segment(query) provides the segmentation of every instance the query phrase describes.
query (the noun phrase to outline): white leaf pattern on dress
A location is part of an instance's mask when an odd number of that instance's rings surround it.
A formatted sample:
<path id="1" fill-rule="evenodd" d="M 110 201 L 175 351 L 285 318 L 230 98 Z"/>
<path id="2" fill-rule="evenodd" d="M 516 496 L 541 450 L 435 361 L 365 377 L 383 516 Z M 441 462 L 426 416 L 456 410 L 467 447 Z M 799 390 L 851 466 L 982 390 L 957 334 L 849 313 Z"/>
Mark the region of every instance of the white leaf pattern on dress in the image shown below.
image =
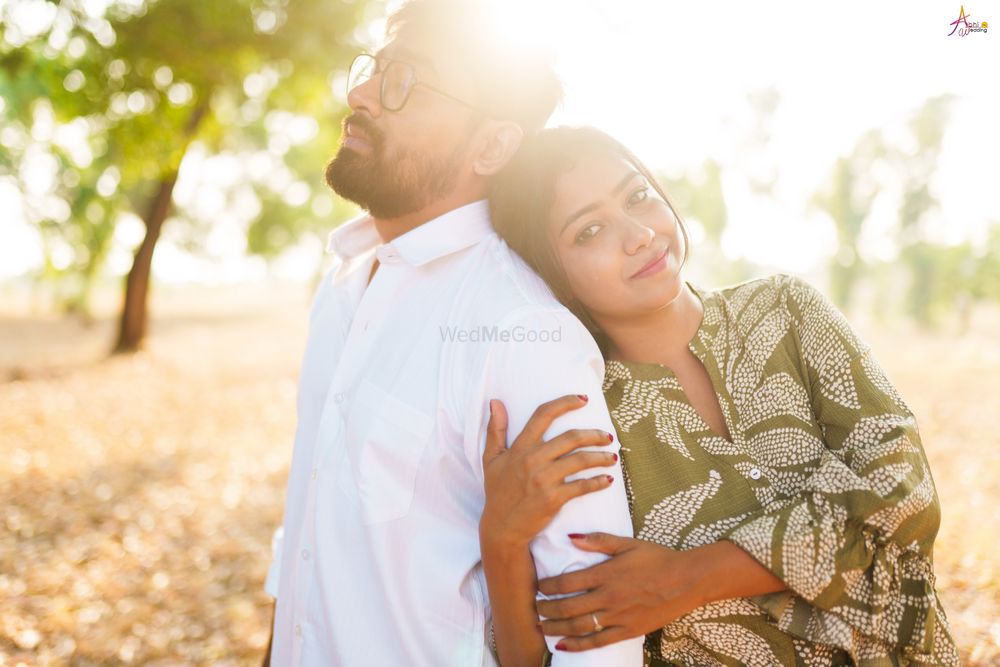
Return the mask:
<path id="1" fill-rule="evenodd" d="M 730 623 L 725 624 L 721 623 L 702 622 L 693 624 L 693 633 L 696 638 L 701 639 L 710 635 L 716 644 L 718 652 L 738 660 L 748 667 L 780 667 L 781 663 L 768 644 L 762 637 L 738 625 Z M 719 637 L 725 637 L 726 641 L 718 642 Z"/>
<path id="2" fill-rule="evenodd" d="M 716 470 L 709 470 L 707 481 L 665 498 L 658 503 L 644 517 L 642 531 L 636 536 L 640 539 L 662 544 L 675 544 L 679 542 L 681 531 L 688 527 L 694 516 L 708 498 L 715 496 L 721 486 L 721 476 Z"/>
<path id="3" fill-rule="evenodd" d="M 637 536 L 676 549 L 689 549 L 724 538 L 734 542 L 783 579 L 790 589 L 779 595 L 706 604 L 664 627 L 648 647 L 654 658 L 680 665 L 780 664 L 775 651 L 794 649 L 796 664 L 819 667 L 843 664 L 847 655 L 861 666 L 897 664 L 900 660 L 957 666 L 958 655 L 934 587 L 927 529 L 897 534 L 901 526 L 935 515 L 937 498 L 910 412 L 844 317 L 813 288 L 794 278 L 777 276 L 698 296 L 704 305 L 704 318 L 689 347 L 709 371 L 734 441 L 714 435 L 690 404 L 673 375 L 660 376 L 652 365 L 632 365 L 643 377 L 638 380 L 624 363 L 608 360 L 604 385 L 612 415 L 622 436 L 623 467 L 627 467 L 633 447 L 644 452 L 633 461 L 648 461 L 649 452 L 664 452 L 664 489 L 649 488 L 648 471 L 641 488 L 631 489 L 630 499 L 648 509 L 637 527 Z M 773 645 L 774 635 L 755 633 L 762 622 L 788 634 Z M 745 507 L 734 500 L 749 487 L 760 507 Z M 655 443 L 648 429 L 628 430 L 654 412 Z M 710 470 L 708 481 L 691 485 L 691 471 Z M 671 479 L 670 460 L 685 468 Z M 933 645 L 933 655 L 923 655 L 918 647 Z M 906 642 L 901 651 L 886 641 Z M 928 621 L 912 621 L 926 610 Z"/>

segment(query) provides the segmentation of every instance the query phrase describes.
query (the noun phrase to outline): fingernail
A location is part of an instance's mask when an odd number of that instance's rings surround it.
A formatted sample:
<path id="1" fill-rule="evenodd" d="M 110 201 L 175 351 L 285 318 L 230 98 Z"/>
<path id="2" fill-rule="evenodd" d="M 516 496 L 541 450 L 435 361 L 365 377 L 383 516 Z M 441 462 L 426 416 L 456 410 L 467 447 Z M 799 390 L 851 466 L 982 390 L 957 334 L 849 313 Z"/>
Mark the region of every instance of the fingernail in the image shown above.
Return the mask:
<path id="1" fill-rule="evenodd" d="M 567 650 L 565 644 L 561 641 L 555 645 L 556 650 L 563 651 Z"/>
<path id="2" fill-rule="evenodd" d="M 580 394 L 576 396 L 582 401 L 586 403 L 589 399 L 587 395 Z"/>
<path id="3" fill-rule="evenodd" d="M 613 462 L 617 462 L 618 460 L 618 456 L 615 452 L 614 454 L 613 452 L 612 457 Z"/>
<path id="4" fill-rule="evenodd" d="M 613 442 L 614 440 L 614 436 L 610 433 L 608 433 L 608 440 L 609 442 Z"/>
<path id="5" fill-rule="evenodd" d="M 492 398 L 489 402 L 489 409 L 490 415 L 492 418 L 494 409 L 493 404 L 493 400 Z"/>
<path id="6" fill-rule="evenodd" d="M 609 484 L 613 482 L 614 480 L 613 476 L 609 475 L 606 475 L 606 477 L 608 481 Z"/>
<path id="7" fill-rule="evenodd" d="M 571 533 L 567 535 L 571 539 L 586 539 L 586 535 L 585 534 L 575 533 Z"/>

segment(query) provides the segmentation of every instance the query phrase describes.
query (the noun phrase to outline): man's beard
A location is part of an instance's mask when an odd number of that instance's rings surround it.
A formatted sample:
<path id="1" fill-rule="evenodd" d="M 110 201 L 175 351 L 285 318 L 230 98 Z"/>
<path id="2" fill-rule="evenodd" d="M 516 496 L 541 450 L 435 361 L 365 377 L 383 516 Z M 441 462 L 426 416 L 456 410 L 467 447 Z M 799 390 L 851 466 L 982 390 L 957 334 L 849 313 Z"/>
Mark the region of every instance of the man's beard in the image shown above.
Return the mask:
<path id="1" fill-rule="evenodd" d="M 398 148 L 391 157 L 386 153 L 384 137 L 366 118 L 355 115 L 347 120 L 362 129 L 372 149 L 367 156 L 341 147 L 334 159 L 327 165 L 325 173 L 326 182 L 338 195 L 356 203 L 376 218 L 390 219 L 420 210 L 448 194 L 454 189 L 471 133 L 466 133 L 449 153 L 432 155 L 405 147 Z"/>

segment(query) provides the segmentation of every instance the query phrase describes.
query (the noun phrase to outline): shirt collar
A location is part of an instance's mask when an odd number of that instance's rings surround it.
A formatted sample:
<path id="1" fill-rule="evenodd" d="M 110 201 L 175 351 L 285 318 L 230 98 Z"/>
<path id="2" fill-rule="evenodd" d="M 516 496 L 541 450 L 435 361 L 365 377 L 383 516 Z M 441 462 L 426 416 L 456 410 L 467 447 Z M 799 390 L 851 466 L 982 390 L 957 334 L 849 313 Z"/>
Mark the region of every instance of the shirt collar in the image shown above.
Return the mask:
<path id="1" fill-rule="evenodd" d="M 381 241 L 370 215 L 364 214 L 344 223 L 328 234 L 326 248 L 326 252 L 331 253 L 346 261 L 353 259 L 378 245 Z"/>
<path id="2" fill-rule="evenodd" d="M 374 248 L 381 263 L 405 262 L 413 266 L 420 266 L 433 260 L 469 247 L 477 243 L 493 231 L 489 217 L 487 200 L 479 200 L 454 209 L 411 230 L 383 245 L 370 215 L 362 215 L 342 225 L 329 234 L 326 250 L 346 260 L 352 259 Z"/>

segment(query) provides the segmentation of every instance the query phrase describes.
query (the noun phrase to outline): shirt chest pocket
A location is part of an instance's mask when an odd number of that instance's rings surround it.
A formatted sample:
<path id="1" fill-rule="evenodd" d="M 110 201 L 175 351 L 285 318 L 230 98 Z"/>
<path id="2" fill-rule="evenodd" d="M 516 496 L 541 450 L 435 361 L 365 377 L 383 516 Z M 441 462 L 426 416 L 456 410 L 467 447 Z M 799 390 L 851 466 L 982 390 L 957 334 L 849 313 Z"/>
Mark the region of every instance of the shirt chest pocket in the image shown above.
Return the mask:
<path id="1" fill-rule="evenodd" d="M 433 419 L 419 409 L 393 396 L 372 382 L 363 380 L 356 393 L 348 421 L 348 450 L 357 486 L 358 496 L 363 521 L 368 525 L 404 517 L 410 511 L 418 469 L 433 430 Z"/>

